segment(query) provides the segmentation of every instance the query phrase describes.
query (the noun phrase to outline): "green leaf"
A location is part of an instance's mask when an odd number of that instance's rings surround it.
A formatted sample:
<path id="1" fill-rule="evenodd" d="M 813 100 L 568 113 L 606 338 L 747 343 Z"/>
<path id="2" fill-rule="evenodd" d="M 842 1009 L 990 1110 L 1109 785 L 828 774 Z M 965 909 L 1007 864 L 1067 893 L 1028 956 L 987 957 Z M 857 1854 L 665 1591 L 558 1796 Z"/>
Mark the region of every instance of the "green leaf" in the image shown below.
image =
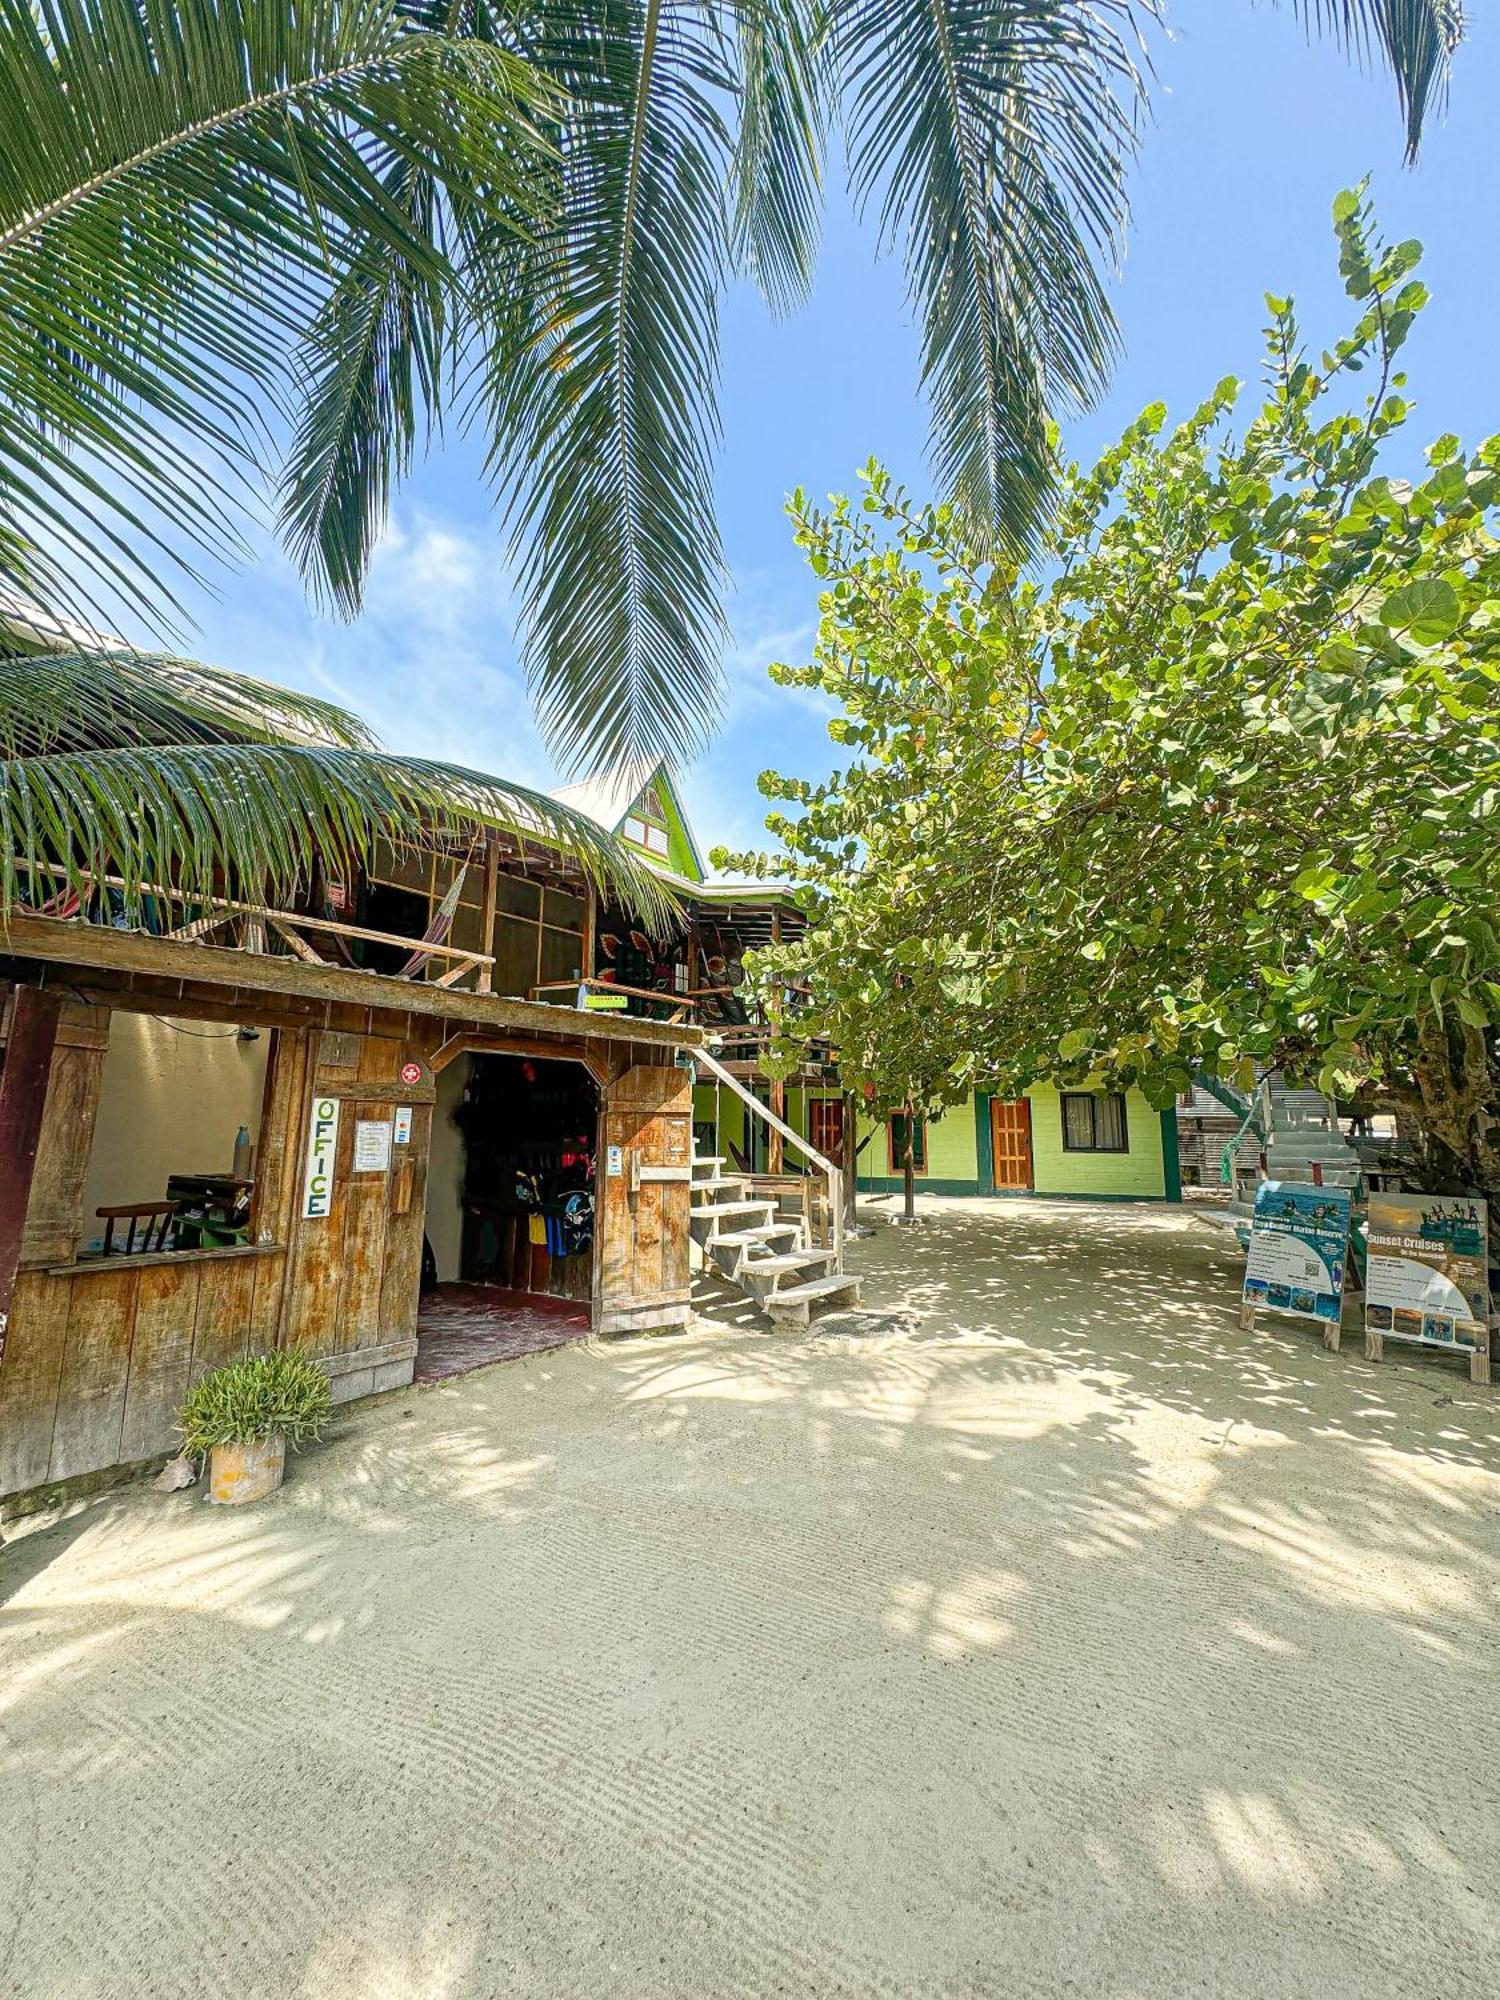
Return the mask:
<path id="1" fill-rule="evenodd" d="M 1442 578 L 1416 579 L 1391 593 L 1381 608 L 1381 621 L 1392 631 L 1407 634 L 1420 645 L 1439 645 L 1457 630 L 1461 614 L 1459 599 L 1452 585 Z"/>

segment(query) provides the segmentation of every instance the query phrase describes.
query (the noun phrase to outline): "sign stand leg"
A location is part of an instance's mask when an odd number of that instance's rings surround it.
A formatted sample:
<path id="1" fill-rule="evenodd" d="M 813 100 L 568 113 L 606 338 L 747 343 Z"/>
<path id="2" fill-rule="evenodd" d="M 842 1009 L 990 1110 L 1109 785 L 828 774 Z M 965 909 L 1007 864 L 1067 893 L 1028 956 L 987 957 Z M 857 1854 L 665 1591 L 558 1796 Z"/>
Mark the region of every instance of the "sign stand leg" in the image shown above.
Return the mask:
<path id="1" fill-rule="evenodd" d="M 1470 1382 L 1479 1385 L 1489 1385 L 1491 1381 L 1491 1352 L 1492 1334 L 1487 1328 L 1480 1337 L 1480 1344 L 1475 1347 L 1470 1356 Z"/>

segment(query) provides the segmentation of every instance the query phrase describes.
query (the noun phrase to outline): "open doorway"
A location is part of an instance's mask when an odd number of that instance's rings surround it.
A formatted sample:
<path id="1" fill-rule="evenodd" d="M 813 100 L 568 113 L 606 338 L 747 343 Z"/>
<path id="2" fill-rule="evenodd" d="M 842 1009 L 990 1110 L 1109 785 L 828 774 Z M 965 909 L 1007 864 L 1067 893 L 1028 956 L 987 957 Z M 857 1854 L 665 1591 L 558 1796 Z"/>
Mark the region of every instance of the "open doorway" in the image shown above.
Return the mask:
<path id="1" fill-rule="evenodd" d="M 439 1075 L 427 1208 L 427 1270 L 420 1315 L 417 1379 L 429 1381 L 562 1344 L 589 1331 L 593 1290 L 598 1091 L 588 1072 L 577 1063 L 495 1053 L 461 1056 Z"/>

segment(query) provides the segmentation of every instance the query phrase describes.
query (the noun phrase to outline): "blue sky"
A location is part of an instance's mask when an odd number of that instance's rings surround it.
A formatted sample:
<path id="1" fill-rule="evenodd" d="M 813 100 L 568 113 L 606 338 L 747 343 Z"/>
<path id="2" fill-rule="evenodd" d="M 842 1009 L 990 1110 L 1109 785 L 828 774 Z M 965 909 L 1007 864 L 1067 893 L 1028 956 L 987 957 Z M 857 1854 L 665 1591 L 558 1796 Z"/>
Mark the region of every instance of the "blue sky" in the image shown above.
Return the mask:
<path id="1" fill-rule="evenodd" d="M 1433 302 L 1407 352 L 1418 405 L 1413 448 L 1449 429 L 1470 440 L 1500 427 L 1494 380 L 1500 249 L 1488 189 L 1497 161 L 1493 122 L 1500 97 L 1500 8 L 1478 5 L 1447 116 L 1431 128 L 1420 166 L 1404 170 L 1394 90 L 1384 75 L 1363 75 L 1328 46 L 1306 44 L 1290 12 L 1243 0 L 1177 0 L 1175 39 L 1155 42 L 1154 116 L 1133 181 L 1134 224 L 1115 299 L 1126 351 L 1106 402 L 1069 431 L 1069 449 L 1085 457 L 1107 444 L 1142 406 L 1160 397 L 1185 410 L 1223 373 L 1255 374 L 1267 290 L 1293 293 L 1318 344 L 1346 324 L 1328 217 L 1333 193 L 1369 172 L 1384 233 L 1422 238 Z M 762 821 L 755 775 L 767 765 L 816 778 L 834 761 L 817 703 L 768 682 L 769 661 L 806 658 L 816 617 L 816 589 L 790 543 L 783 498 L 798 483 L 818 495 L 852 486 L 855 470 L 874 453 L 923 493 L 925 413 L 918 389 L 916 340 L 897 262 L 877 262 L 875 238 L 848 213 L 838 157 L 831 161 L 828 218 L 815 296 L 799 315 L 777 324 L 748 289 L 729 300 L 723 325 L 724 443 L 717 480 L 721 524 L 735 581 L 725 723 L 712 750 L 685 774 L 685 794 L 703 843 L 756 844 Z M 198 604 L 200 657 L 341 698 L 366 716 L 390 745 L 549 785 L 558 779 L 530 721 L 515 645 L 505 562 L 471 449 L 458 443 L 422 466 L 401 495 L 371 578 L 365 615 L 353 626 L 316 616 L 275 552 Z"/>

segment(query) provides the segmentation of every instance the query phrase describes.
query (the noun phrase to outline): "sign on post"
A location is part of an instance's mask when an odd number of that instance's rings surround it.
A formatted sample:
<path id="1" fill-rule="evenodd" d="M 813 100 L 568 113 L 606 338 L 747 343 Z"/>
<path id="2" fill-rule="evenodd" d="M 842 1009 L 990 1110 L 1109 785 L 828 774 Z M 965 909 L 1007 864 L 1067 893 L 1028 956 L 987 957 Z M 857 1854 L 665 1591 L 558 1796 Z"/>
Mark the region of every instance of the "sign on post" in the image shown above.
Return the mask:
<path id="1" fill-rule="evenodd" d="M 302 1214 L 306 1218 L 327 1217 L 331 1212 L 335 1180 L 339 1118 L 339 1100 L 332 1097 L 315 1097 L 312 1107 L 305 1167 Z"/>
<path id="2" fill-rule="evenodd" d="M 1389 1339 L 1423 1345 L 1488 1352 L 1489 1285 L 1486 1206 L 1483 1199 L 1406 1193 L 1371 1194 L 1368 1209 L 1368 1255 L 1365 1310 L 1367 1345 Z"/>
<path id="3" fill-rule="evenodd" d="M 1348 1188 L 1266 1180 L 1257 1189 L 1244 1282 L 1242 1309 L 1247 1316 L 1262 1308 L 1313 1319 L 1323 1326 L 1326 1344 L 1338 1347 L 1351 1211 L 1351 1192 Z"/>

